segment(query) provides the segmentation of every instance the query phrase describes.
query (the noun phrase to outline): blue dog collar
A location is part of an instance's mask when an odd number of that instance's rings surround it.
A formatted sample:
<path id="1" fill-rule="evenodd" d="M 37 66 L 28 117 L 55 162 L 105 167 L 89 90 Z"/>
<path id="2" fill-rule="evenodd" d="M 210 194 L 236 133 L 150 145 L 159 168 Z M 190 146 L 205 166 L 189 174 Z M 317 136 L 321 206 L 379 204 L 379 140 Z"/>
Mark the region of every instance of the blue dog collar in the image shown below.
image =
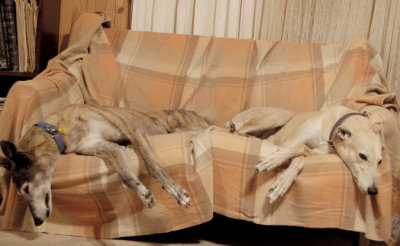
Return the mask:
<path id="1" fill-rule="evenodd" d="M 370 118 L 370 114 L 366 111 L 362 113 L 349 113 L 343 116 L 338 120 L 335 123 L 331 130 L 329 135 L 329 139 L 328 143 L 333 147 L 333 143 L 331 139 L 332 139 L 333 135 L 335 129 L 341 125 L 347 118 L 358 115 L 363 116 L 369 118 Z"/>
<path id="2" fill-rule="evenodd" d="M 55 126 L 51 124 L 41 121 L 34 124 L 34 126 L 41 128 L 51 135 L 52 137 L 55 141 L 58 147 L 61 154 L 63 154 L 66 148 L 66 147 L 61 135 Z"/>

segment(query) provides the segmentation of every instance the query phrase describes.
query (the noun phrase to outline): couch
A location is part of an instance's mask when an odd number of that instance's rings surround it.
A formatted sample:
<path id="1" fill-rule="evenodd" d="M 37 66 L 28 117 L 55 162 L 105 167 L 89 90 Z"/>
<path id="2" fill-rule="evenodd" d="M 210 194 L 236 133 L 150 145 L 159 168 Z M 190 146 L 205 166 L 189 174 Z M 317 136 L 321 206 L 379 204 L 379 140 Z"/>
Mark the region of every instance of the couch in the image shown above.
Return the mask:
<path id="1" fill-rule="evenodd" d="M 16 142 L 32 124 L 68 105 L 81 103 L 125 107 L 145 112 L 183 108 L 193 110 L 211 122 L 213 126 L 194 138 L 185 133 L 152 136 L 151 141 L 159 162 L 170 175 L 188 191 L 191 197 L 191 206 L 187 208 L 178 205 L 133 157 L 131 163 L 132 170 L 154 194 L 157 202 L 154 208 L 148 210 L 133 191 L 123 185 L 116 173 L 109 169 L 100 158 L 72 154 L 62 155 L 52 178 L 52 213 L 42 226 L 35 227 L 26 203 L 17 195 L 12 182 L 4 169 L 0 169 L 3 201 L 0 208 L 1 228 L 7 230 L 32 231 L 100 238 L 111 238 L 161 233 L 194 226 L 211 220 L 214 213 L 263 225 L 283 225 L 313 228 L 337 228 L 365 233 L 366 238 L 385 242 L 391 246 L 399 243 L 400 185 L 400 135 L 398 106 L 395 95 L 387 91 L 382 60 L 365 38 L 355 38 L 345 47 L 334 44 L 300 44 L 261 40 L 247 40 L 121 30 L 102 27 L 108 20 L 103 13 L 83 13 L 76 20 L 71 29 L 68 48 L 49 61 L 47 68 L 32 80 L 18 82 L 10 89 L 0 120 L 0 138 Z M 298 112 L 317 110 L 335 104 L 343 104 L 358 110 L 370 111 L 372 120 L 384 121 L 384 159 L 378 170 L 379 195 L 371 197 L 360 193 L 349 171 L 339 157 L 333 154 L 309 157 L 304 168 L 288 192 L 273 204 L 269 204 L 267 197 L 268 188 L 278 176 L 276 172 L 257 174 L 253 168 L 262 155 L 274 148 L 273 143 L 255 138 L 230 133 L 222 127 L 236 114 L 246 109 L 258 106 L 278 107 Z"/>

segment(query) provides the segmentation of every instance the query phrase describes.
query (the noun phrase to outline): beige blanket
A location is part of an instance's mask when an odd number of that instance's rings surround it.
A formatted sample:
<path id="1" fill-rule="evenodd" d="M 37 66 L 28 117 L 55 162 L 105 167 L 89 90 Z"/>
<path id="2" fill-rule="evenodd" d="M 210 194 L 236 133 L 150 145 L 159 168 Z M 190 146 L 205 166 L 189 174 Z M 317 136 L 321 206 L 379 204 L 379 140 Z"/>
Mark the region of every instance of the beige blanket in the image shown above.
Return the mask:
<path id="1" fill-rule="evenodd" d="M 257 174 L 252 170 L 260 157 L 275 147 L 268 142 L 228 133 L 218 128 L 210 129 L 194 139 L 183 133 L 151 137 L 160 164 L 191 194 L 192 206 L 188 209 L 179 207 L 143 169 L 131 166 L 156 196 L 158 203 L 152 210 L 145 209 L 135 194 L 123 186 L 114 173 L 98 158 L 66 155 L 61 158 L 53 179 L 53 214 L 39 229 L 32 226 L 32 220 L 24 202 L 18 197 L 10 181 L 3 178 L 2 191 L 5 198 L 0 210 L 4 216 L 1 225 L 3 229 L 37 231 L 95 237 L 115 237 L 141 235 L 175 230 L 204 222 L 212 218 L 213 211 L 230 217 L 267 225 L 291 225 L 308 227 L 335 228 L 364 232 L 368 238 L 395 245 L 399 238 L 395 222 L 399 221 L 400 209 L 399 191 L 400 159 L 398 152 L 400 141 L 398 107 L 395 97 L 386 90 L 381 59 L 364 39 L 355 39 L 346 47 L 329 44 L 296 44 L 273 41 L 261 41 L 104 29 L 100 26 L 107 19 L 102 14 L 82 14 L 73 25 L 69 48 L 50 61 L 47 69 L 33 80 L 18 83 L 10 90 L 4 110 L 0 118 L 0 139 L 18 141 L 26 129 L 40 119 L 73 103 L 87 103 L 127 107 L 146 112 L 167 109 L 185 108 L 195 110 L 217 126 L 222 126 L 236 114 L 246 109 L 257 106 L 279 107 L 295 111 L 317 110 L 332 104 L 344 104 L 357 109 L 366 108 L 373 113 L 373 120 L 385 120 L 385 149 L 384 161 L 379 167 L 379 195 L 372 198 L 359 192 L 348 170 L 335 154 L 308 158 L 307 164 L 287 194 L 273 205 L 268 204 L 266 195 L 270 184 L 276 179 L 276 174 Z"/>

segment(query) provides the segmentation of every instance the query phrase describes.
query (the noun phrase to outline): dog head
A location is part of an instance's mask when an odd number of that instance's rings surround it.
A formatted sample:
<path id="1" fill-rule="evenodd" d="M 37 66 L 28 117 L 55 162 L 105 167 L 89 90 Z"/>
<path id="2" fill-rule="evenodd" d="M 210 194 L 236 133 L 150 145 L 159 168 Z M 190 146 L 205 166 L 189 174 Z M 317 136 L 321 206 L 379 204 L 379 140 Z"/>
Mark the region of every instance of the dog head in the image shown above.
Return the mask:
<path id="1" fill-rule="evenodd" d="M 26 200 L 33 216 L 35 225 L 37 226 L 41 225 L 46 218 L 50 216 L 51 206 L 51 177 L 42 166 L 37 164 L 39 163 L 41 158 L 39 158 L 32 153 L 28 152 L 19 152 L 13 143 L 6 141 L 0 141 L 0 145 L 6 158 L 0 157 L 0 165 L 11 171 L 11 176 L 18 194 Z"/>
<path id="2" fill-rule="evenodd" d="M 382 161 L 382 150 L 381 135 L 382 123 L 379 122 L 371 124 L 367 117 L 359 116 L 348 118 L 341 127 L 340 125 L 335 131 L 332 141 L 338 154 L 342 159 L 350 170 L 359 188 L 364 194 L 375 195 L 378 193 L 377 182 L 377 167 Z"/>

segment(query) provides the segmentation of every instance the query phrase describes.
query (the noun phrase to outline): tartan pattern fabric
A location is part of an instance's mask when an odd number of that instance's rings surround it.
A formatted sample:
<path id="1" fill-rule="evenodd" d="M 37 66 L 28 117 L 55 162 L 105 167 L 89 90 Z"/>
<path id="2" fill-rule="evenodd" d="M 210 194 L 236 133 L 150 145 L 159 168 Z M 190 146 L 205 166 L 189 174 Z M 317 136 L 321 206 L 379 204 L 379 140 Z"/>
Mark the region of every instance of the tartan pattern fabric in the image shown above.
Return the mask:
<path id="1" fill-rule="evenodd" d="M 24 132 L 36 121 L 73 103 L 85 103 L 126 107 L 145 112 L 182 108 L 194 110 L 215 125 L 195 138 L 183 133 L 151 137 L 159 164 L 191 194 L 191 208 L 181 208 L 161 188 L 136 161 L 132 160 L 132 168 L 155 195 L 158 204 L 152 209 L 145 209 L 135 194 L 123 186 L 114 172 L 109 170 L 100 159 L 74 155 L 65 155 L 60 159 L 52 181 L 53 199 L 53 214 L 41 227 L 35 228 L 25 204 L 17 195 L 4 170 L 1 188 L 5 198 L 0 210 L 3 217 L 1 225 L 2 229 L 34 231 L 104 238 L 141 235 L 171 231 L 199 224 L 211 219 L 214 212 L 235 218 L 266 225 L 289 225 L 309 227 L 336 228 L 364 232 L 368 238 L 396 245 L 397 234 L 391 235 L 392 219 L 400 214 L 399 170 L 400 158 L 396 151 L 400 146 L 398 107 L 395 96 L 386 91 L 382 60 L 365 39 L 355 38 L 345 47 L 333 44 L 298 44 L 259 40 L 244 40 L 187 35 L 155 33 L 126 30 L 104 29 L 100 25 L 108 19 L 102 14 L 85 13 L 78 17 L 72 28 L 69 47 L 50 61 L 47 69 L 31 81 L 16 83 L 9 92 L 6 104 L 0 118 L 0 138 L 18 142 Z M 349 171 L 336 155 L 309 157 L 305 167 L 287 194 L 271 206 L 266 199 L 268 188 L 275 178 L 277 173 L 254 174 L 253 168 L 260 158 L 277 147 L 269 142 L 228 133 L 220 128 L 235 115 L 248 108 L 259 106 L 279 107 L 297 112 L 316 110 L 335 104 L 344 104 L 358 110 L 371 110 L 374 120 L 384 120 L 385 150 L 383 163 L 379 167 L 379 194 L 374 198 L 362 195 L 357 189 Z"/>

